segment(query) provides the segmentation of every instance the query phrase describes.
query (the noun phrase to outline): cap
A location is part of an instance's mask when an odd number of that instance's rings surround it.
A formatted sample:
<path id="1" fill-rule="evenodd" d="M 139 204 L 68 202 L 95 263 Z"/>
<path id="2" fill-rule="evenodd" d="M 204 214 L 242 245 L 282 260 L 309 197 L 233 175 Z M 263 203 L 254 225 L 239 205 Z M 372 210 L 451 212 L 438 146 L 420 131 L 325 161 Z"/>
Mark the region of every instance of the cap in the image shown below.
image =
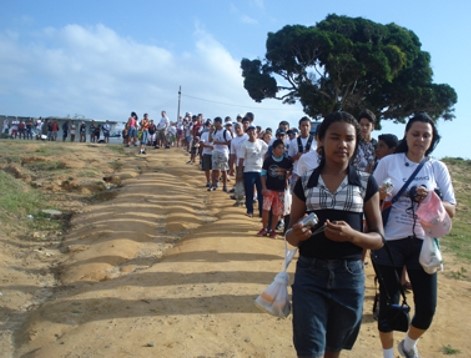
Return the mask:
<path id="1" fill-rule="evenodd" d="M 286 132 L 282 129 L 277 129 L 276 134 L 276 136 L 281 135 L 286 135 Z"/>
<path id="2" fill-rule="evenodd" d="M 232 126 L 233 124 L 233 123 L 229 121 L 225 123 L 224 126 Z"/>
<path id="3" fill-rule="evenodd" d="M 256 130 L 256 127 L 254 126 L 250 126 L 246 129 L 246 133 L 247 132 L 250 130 Z"/>

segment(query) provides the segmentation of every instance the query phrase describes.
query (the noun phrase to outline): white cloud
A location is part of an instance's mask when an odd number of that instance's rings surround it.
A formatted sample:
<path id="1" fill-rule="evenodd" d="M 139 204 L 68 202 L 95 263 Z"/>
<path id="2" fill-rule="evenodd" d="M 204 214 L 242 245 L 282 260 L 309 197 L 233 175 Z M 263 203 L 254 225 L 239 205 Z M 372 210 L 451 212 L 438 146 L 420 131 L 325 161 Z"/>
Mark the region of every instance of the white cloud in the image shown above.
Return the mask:
<path id="1" fill-rule="evenodd" d="M 258 24 L 258 21 L 255 19 L 247 15 L 241 15 L 240 19 L 242 23 L 246 24 L 250 24 L 253 25 Z"/>
<path id="2" fill-rule="evenodd" d="M 203 112 L 209 117 L 231 115 L 248 111 L 273 113 L 275 108 L 283 108 L 280 103 L 272 101 L 271 109 L 265 104 L 257 104 L 252 101 L 243 87 L 239 59 L 234 58 L 213 36 L 205 31 L 201 25 L 196 25 L 194 34 L 195 42 L 193 48 L 187 48 L 183 54 L 175 54 L 165 48 L 138 42 L 134 39 L 123 37 L 104 25 L 85 27 L 77 25 L 68 25 L 62 28 L 48 28 L 36 33 L 33 39 L 26 40 L 16 33 L 0 33 L 0 65 L 2 69 L 0 76 L 0 106 L 2 114 L 44 116 L 55 115 L 63 116 L 79 114 L 91 118 L 125 120 L 131 111 L 139 113 L 147 112 L 157 118 L 162 109 L 166 109 L 173 118 L 177 115 L 177 91 L 181 84 L 183 94 L 181 111 Z M 295 111 L 294 107 L 283 106 L 284 113 Z"/>
<path id="3" fill-rule="evenodd" d="M 258 21 L 254 18 L 248 15 L 243 13 L 235 4 L 231 3 L 230 6 L 230 12 L 234 14 L 239 20 L 241 23 L 249 25 L 254 25 L 258 24 Z M 259 8 L 259 3 L 258 5 L 255 1 L 254 3 L 257 8 Z M 262 8 L 263 6 L 263 1 L 262 3 Z"/>

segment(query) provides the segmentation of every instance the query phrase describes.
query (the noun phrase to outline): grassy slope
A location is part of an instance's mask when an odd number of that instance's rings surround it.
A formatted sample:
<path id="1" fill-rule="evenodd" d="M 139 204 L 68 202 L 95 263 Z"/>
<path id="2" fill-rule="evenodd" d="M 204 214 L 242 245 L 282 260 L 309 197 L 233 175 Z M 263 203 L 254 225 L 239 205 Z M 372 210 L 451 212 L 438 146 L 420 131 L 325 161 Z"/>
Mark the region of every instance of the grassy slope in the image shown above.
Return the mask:
<path id="1" fill-rule="evenodd" d="M 457 158 L 446 158 L 443 160 L 447 165 L 451 175 L 458 203 L 457 212 L 453 222 L 453 227 L 452 231 L 449 235 L 442 239 L 442 245 L 445 249 L 450 251 L 458 257 L 471 264 L 471 242 L 469 239 L 471 235 L 471 219 L 470 215 L 471 203 L 471 160 L 464 160 Z"/>

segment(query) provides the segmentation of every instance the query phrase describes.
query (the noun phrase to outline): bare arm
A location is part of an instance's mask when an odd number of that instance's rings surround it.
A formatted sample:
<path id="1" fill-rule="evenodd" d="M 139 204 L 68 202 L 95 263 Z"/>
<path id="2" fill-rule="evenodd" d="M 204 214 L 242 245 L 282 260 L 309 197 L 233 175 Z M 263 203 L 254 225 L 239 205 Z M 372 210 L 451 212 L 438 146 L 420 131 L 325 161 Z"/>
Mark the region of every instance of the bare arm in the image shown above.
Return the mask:
<path id="1" fill-rule="evenodd" d="M 456 206 L 453 204 L 445 201 L 444 200 L 443 205 L 446 211 L 450 217 L 451 218 L 453 218 L 456 212 Z"/>
<path id="2" fill-rule="evenodd" d="M 309 239 L 312 233 L 310 229 L 302 226 L 298 221 L 305 215 L 306 207 L 305 203 L 294 194 L 293 193 L 292 200 L 291 213 L 290 217 L 289 228 L 286 233 L 286 240 L 292 245 L 297 247 L 303 241 Z"/>

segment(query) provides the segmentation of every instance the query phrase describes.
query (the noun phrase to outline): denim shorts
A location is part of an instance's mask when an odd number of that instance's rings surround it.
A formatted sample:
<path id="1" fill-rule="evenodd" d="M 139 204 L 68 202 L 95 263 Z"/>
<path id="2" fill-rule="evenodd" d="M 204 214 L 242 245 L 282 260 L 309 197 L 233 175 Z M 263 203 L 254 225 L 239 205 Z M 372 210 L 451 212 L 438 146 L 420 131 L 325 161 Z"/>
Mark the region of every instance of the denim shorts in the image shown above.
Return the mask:
<path id="1" fill-rule="evenodd" d="M 137 129 L 135 127 L 131 127 L 130 129 L 129 127 L 128 133 L 129 137 L 136 137 L 137 135 Z"/>
<path id="2" fill-rule="evenodd" d="M 292 286 L 293 296 L 293 340 L 298 356 L 322 357 L 326 351 L 333 352 L 338 352 L 343 349 L 351 349 L 358 335 L 362 319 L 364 295 L 364 269 L 362 260 L 345 260 L 341 259 L 329 260 L 311 258 L 302 256 L 298 259 L 294 282 Z"/>

